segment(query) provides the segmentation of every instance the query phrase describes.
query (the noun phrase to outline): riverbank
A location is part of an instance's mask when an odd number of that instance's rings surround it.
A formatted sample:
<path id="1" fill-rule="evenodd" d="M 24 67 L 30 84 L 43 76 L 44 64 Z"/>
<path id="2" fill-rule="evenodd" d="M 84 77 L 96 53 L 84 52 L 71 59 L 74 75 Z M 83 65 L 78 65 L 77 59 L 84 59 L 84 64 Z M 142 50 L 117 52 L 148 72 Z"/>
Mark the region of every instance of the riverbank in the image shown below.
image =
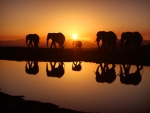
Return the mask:
<path id="1" fill-rule="evenodd" d="M 18 47 L 0 47 L 0 59 L 2 60 L 6 60 L 25 61 L 41 61 L 48 62 L 46 61 L 61 62 L 67 62 L 80 61 L 89 62 L 100 63 L 102 62 L 112 64 L 110 63 L 119 64 L 128 64 L 137 65 L 150 66 L 150 59 L 149 61 L 150 55 L 150 49 L 148 48 L 149 46 L 148 47 L 144 47 L 142 52 L 136 53 L 123 53 L 118 51 L 116 52 L 103 52 L 98 50 L 100 49 L 84 49 L 81 51 L 77 51 L 70 49 L 65 49 L 61 50 L 59 49 L 41 48 L 36 48 Z"/>
<path id="2" fill-rule="evenodd" d="M 61 108 L 58 106 L 54 104 L 50 103 L 43 103 L 38 101 L 28 100 L 23 99 L 24 96 L 20 95 L 22 96 L 14 96 L 6 94 L 7 93 L 0 92 L 0 99 L 1 97 L 0 103 L 1 107 L 0 105 L 0 111 L 3 113 L 33 113 L 37 112 L 46 113 L 84 113 L 86 112 L 71 110 L 72 109 Z"/>

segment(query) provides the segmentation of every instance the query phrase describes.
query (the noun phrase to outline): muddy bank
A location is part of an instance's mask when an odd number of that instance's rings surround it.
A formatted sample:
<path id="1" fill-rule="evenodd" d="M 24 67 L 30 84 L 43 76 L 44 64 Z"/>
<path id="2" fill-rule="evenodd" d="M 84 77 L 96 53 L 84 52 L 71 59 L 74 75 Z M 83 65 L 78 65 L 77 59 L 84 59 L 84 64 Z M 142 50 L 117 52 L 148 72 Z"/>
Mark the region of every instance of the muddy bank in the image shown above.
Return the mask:
<path id="1" fill-rule="evenodd" d="M 1 97 L 0 103 L 1 107 L 0 105 L 0 111 L 3 113 L 28 113 L 26 112 L 31 113 L 39 112 L 48 113 L 89 113 L 91 112 L 86 112 L 71 110 L 72 109 L 61 108 L 58 106 L 54 104 L 50 103 L 43 103 L 38 101 L 28 100 L 23 99 L 24 96 L 14 96 L 6 94 L 7 93 L 0 92 L 0 99 Z"/>
<path id="2" fill-rule="evenodd" d="M 6 60 L 25 61 L 43 61 L 48 62 L 46 61 L 61 62 L 66 62 L 81 61 L 98 63 L 102 62 L 107 63 L 124 64 L 128 64 L 137 65 L 137 64 L 141 65 L 150 66 L 150 59 L 149 61 L 150 55 L 150 49 L 146 47 L 145 47 L 143 51 L 138 53 L 125 53 L 117 51 L 118 52 L 103 52 L 98 50 L 100 49 L 84 49 L 81 51 L 75 51 L 71 49 L 65 49 L 61 50 L 59 49 L 41 48 L 36 48 L 18 47 L 0 47 L 0 59 L 2 60 Z"/>

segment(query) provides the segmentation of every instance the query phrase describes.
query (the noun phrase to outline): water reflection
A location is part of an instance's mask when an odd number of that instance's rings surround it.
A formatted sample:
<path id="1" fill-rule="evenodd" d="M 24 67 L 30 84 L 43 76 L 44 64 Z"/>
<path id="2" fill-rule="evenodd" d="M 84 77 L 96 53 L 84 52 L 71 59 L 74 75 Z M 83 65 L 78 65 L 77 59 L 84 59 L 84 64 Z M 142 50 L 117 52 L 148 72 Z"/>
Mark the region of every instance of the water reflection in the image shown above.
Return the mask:
<path id="1" fill-rule="evenodd" d="M 36 75 L 39 71 L 38 61 L 27 61 L 25 68 L 25 72 L 28 74 Z"/>
<path id="2" fill-rule="evenodd" d="M 112 65 L 110 69 L 108 66 L 110 64 L 105 63 L 104 64 L 100 63 L 96 70 L 95 75 L 96 73 L 96 81 L 98 82 L 105 83 L 103 82 L 109 83 L 113 83 L 114 82 L 116 78 L 115 65 L 116 64 L 111 64 Z M 101 72 L 100 70 L 101 68 Z"/>
<path id="3" fill-rule="evenodd" d="M 136 71 L 134 73 L 130 73 L 131 65 L 130 64 L 124 65 L 126 64 L 122 64 L 121 66 L 120 64 L 120 72 L 119 77 L 120 75 L 120 81 L 121 83 L 129 85 L 129 84 L 136 85 L 137 85 L 141 82 L 142 78 L 140 71 L 143 69 L 143 66 L 136 65 Z"/>
<path id="4" fill-rule="evenodd" d="M 123 112 L 130 113 L 145 113 L 150 112 L 149 106 L 150 104 L 150 97 L 149 99 L 150 92 L 149 88 L 150 84 L 150 75 L 149 77 L 150 70 L 149 66 L 144 66 L 138 65 L 140 66 L 133 65 L 129 66 L 121 64 L 112 64 L 102 63 L 98 64 L 89 62 L 83 62 L 83 60 L 81 64 L 82 68 L 81 71 L 73 71 L 72 66 L 73 62 L 38 62 L 39 70 L 36 76 L 26 76 L 28 75 L 25 71 L 26 63 L 29 63 L 21 60 L 21 62 L 11 61 L 0 60 L 0 85 L 1 91 L 11 95 L 24 95 L 26 100 L 34 100 L 44 102 L 49 102 L 57 105 L 62 108 L 66 108 L 80 111 L 110 113 L 115 112 L 119 113 Z M 129 74 L 137 72 L 142 72 L 143 71 L 142 75 L 142 79 L 137 83 L 139 84 L 135 86 L 131 85 L 128 85 L 121 83 L 119 74 L 121 73 L 125 76 L 124 67 L 130 67 Z M 64 71 L 61 78 L 57 79 L 55 74 L 53 74 L 53 78 L 49 79 L 46 74 L 46 67 L 50 72 L 54 67 L 54 69 L 59 67 L 59 65 L 63 66 Z M 95 78 L 96 78 L 96 71 L 100 73 L 100 77 L 102 68 L 108 75 L 107 76 L 106 82 L 97 82 Z M 112 71 L 116 76 L 112 79 L 110 79 L 112 75 Z M 133 82 L 133 79 L 129 80 Z M 33 63 L 34 65 L 34 60 Z M 121 71 L 122 68 L 122 72 Z"/>
<path id="5" fill-rule="evenodd" d="M 64 74 L 65 72 L 64 67 L 64 63 L 62 62 L 56 62 L 52 63 L 54 62 L 49 62 L 51 67 L 50 71 L 48 68 L 48 62 L 46 65 L 46 72 L 48 77 L 54 77 L 61 78 Z M 58 65 L 56 68 L 57 63 Z"/>
<path id="6" fill-rule="evenodd" d="M 74 61 L 72 64 L 72 70 L 75 71 L 81 71 L 82 67 L 81 65 L 82 61 Z"/>

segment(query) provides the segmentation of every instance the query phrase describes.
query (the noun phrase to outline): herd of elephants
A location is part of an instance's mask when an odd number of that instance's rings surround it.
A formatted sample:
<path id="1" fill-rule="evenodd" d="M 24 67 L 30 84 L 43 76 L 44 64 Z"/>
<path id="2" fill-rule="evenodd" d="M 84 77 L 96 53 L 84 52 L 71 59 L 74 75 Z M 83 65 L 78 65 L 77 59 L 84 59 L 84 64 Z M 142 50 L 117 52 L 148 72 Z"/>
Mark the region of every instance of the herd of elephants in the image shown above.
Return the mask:
<path id="1" fill-rule="evenodd" d="M 93 73 L 94 75 L 95 73 L 95 77 L 93 76 L 96 80 L 96 82 L 101 83 L 109 83 L 109 84 L 114 82 L 117 76 L 121 77 L 120 78 L 120 82 L 124 84 L 131 85 L 137 85 L 141 82 L 142 78 L 141 71 L 143 70 L 143 66 L 141 65 L 135 65 L 136 67 L 135 71 L 131 73 L 130 68 L 131 70 L 132 65 L 128 64 L 122 64 L 121 63 L 120 68 L 118 75 L 115 70 L 116 64 L 100 63 Z M 46 65 L 46 73 L 48 77 L 55 77 L 60 78 L 64 75 L 65 71 L 65 66 L 64 62 L 50 62 L 48 63 Z M 27 61 L 25 67 L 25 72 L 28 74 L 32 75 L 36 75 L 39 71 L 38 61 Z M 78 71 L 78 72 L 82 70 L 82 61 L 74 61 L 76 62 L 72 62 L 72 71 Z M 50 63 L 50 67 L 49 68 L 49 63 Z"/>
<path id="2" fill-rule="evenodd" d="M 130 73 L 131 64 L 120 64 L 120 71 L 117 75 L 115 69 L 116 64 L 100 63 L 97 68 L 94 74 L 96 75 L 95 80 L 96 78 L 96 82 L 105 83 L 103 82 L 109 83 L 113 83 L 118 75 L 120 78 L 120 82 L 124 84 L 128 84 L 137 85 L 139 84 L 142 78 L 141 73 L 140 71 L 144 68 L 143 67 L 142 65 L 136 65 L 136 69 L 134 73 Z M 131 51 L 131 43 L 133 46 L 134 44 L 137 49 L 137 51 L 140 51 L 143 39 L 141 34 L 138 32 L 123 32 L 121 35 L 121 39 L 117 39 L 117 38 L 116 34 L 112 31 L 107 31 L 109 32 L 103 31 L 98 31 L 96 35 L 97 36 L 95 42 L 97 42 L 97 45 L 100 50 L 108 50 L 108 49 L 110 46 L 114 52 L 116 49 L 116 44 L 119 42 L 121 46 L 121 50 L 124 51 Z M 51 68 L 49 71 L 48 64 L 47 62 L 46 67 L 46 73 L 48 77 L 54 77 L 61 78 L 64 74 L 65 73 L 64 64 L 63 62 L 50 62 L 50 66 Z M 48 33 L 47 36 L 47 46 L 50 39 L 52 40 L 51 43 L 50 47 L 51 49 L 54 45 L 55 48 L 63 49 L 65 46 L 65 37 L 62 33 L 58 32 L 60 33 Z M 38 48 L 39 39 L 40 39 L 38 35 L 36 34 L 28 34 L 26 37 L 26 43 L 29 48 Z M 31 74 L 36 75 L 39 71 L 38 61 L 29 61 L 26 63 L 25 70 L 25 71 L 27 74 Z M 82 61 L 77 61 L 72 63 L 72 71 L 81 71 L 82 67 L 81 65 Z M 72 44 L 74 49 L 78 49 L 80 50 L 82 46 L 82 42 L 78 40 L 79 41 L 73 41 L 73 43 Z M 58 47 L 56 47 L 56 42 Z M 100 44 L 100 40 L 101 42 L 101 47 Z M 111 64 L 111 69 L 110 67 Z"/>
<path id="3" fill-rule="evenodd" d="M 101 50 L 106 50 L 110 47 L 112 47 L 113 52 L 114 51 L 116 50 L 116 46 L 117 42 L 120 42 L 121 44 L 121 50 L 125 50 L 129 51 L 131 50 L 131 46 L 130 46 L 131 44 L 136 46 L 137 50 L 138 51 L 139 51 L 142 43 L 143 39 L 142 35 L 138 32 L 123 32 L 121 35 L 121 39 L 117 39 L 117 38 L 116 34 L 112 31 L 107 31 L 109 32 L 103 31 L 98 31 L 96 35 L 97 36 L 95 42 L 97 42 L 97 46 L 101 49 L 99 50 L 103 49 Z M 48 33 L 47 36 L 47 46 L 48 48 L 48 43 L 51 38 L 52 41 L 50 47 L 51 48 L 52 48 L 54 44 L 55 49 L 56 47 L 57 49 L 56 44 L 57 43 L 59 47 L 57 47 L 63 49 L 65 46 L 65 37 L 62 33 L 58 32 L 59 33 Z M 38 35 L 36 34 L 28 34 L 26 37 L 26 44 L 28 47 L 37 48 L 38 46 L 38 44 L 40 39 Z M 73 41 L 73 43 L 72 44 L 74 49 L 81 49 L 82 46 L 82 42 L 78 40 L 79 41 Z M 101 47 L 100 45 L 100 41 L 102 42 Z"/>

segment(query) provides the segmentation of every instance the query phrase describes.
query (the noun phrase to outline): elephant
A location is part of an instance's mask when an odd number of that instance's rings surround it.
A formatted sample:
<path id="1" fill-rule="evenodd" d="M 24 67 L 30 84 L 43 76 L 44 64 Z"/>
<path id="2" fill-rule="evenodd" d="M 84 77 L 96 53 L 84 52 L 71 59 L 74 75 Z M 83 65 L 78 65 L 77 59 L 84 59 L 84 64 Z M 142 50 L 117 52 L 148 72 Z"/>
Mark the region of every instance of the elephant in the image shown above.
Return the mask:
<path id="1" fill-rule="evenodd" d="M 48 77 L 54 77 L 61 78 L 64 74 L 65 70 L 64 72 L 64 63 L 62 62 L 58 63 L 58 67 L 56 67 L 56 63 L 58 62 L 54 62 L 54 65 L 51 61 L 50 63 L 51 68 L 50 72 L 48 68 L 48 64 L 47 62 L 46 68 L 46 72 Z"/>
<path id="2" fill-rule="evenodd" d="M 125 51 L 126 50 L 130 52 L 131 52 L 131 49 L 130 44 L 134 44 L 137 48 L 138 53 L 141 47 L 142 41 L 143 43 L 143 38 L 141 34 L 138 32 L 123 32 L 121 35 L 121 40 L 120 38 L 121 44 L 121 51 Z"/>
<path id="3" fill-rule="evenodd" d="M 81 71 L 82 67 L 81 65 L 82 61 L 76 61 L 78 62 L 73 62 L 72 66 L 72 70 L 75 71 Z"/>
<path id="4" fill-rule="evenodd" d="M 39 36 L 36 34 L 28 34 L 26 37 L 26 45 L 29 47 L 36 47 L 34 48 L 38 47 L 39 40 Z M 33 44 L 34 42 L 34 46 Z"/>
<path id="5" fill-rule="evenodd" d="M 99 31 L 99 33 L 98 31 L 96 35 L 97 37 L 95 42 L 97 42 L 97 44 L 101 51 L 101 49 L 104 50 L 102 49 L 106 50 L 110 47 L 114 48 L 113 49 L 114 52 L 115 50 L 116 43 L 117 41 L 117 37 L 115 33 L 111 31 L 107 32 L 103 31 Z M 102 41 L 102 46 L 100 47 L 99 43 L 101 39 Z"/>
<path id="6" fill-rule="evenodd" d="M 115 67 L 115 63 L 114 65 L 113 63 L 111 68 L 109 68 L 107 63 L 106 62 L 103 66 L 102 63 L 100 63 L 100 64 L 97 68 L 95 73 L 96 75 L 96 81 L 99 82 L 106 83 L 104 82 L 109 83 L 113 83 L 114 80 L 115 82 L 116 76 Z M 101 67 L 101 74 L 99 71 L 99 67 Z"/>
<path id="7" fill-rule="evenodd" d="M 120 75 L 119 73 L 121 83 L 128 85 L 132 84 L 133 85 L 137 85 L 141 82 L 142 78 L 141 73 L 140 75 L 140 70 L 143 69 L 143 66 L 140 67 L 139 65 L 136 65 L 136 69 L 137 68 L 135 72 L 134 73 L 130 73 L 130 71 L 131 65 L 127 64 L 128 65 L 123 64 L 122 67 L 120 64 Z M 124 74 L 123 72 L 124 69 Z M 123 66 L 123 70 L 122 68 Z"/>
<path id="8" fill-rule="evenodd" d="M 28 61 L 26 64 L 25 69 L 26 73 L 35 75 L 39 72 L 39 68 L 38 63 L 37 61 Z"/>
<path id="9" fill-rule="evenodd" d="M 65 37 L 62 33 L 58 32 L 60 33 L 48 33 L 47 36 L 47 48 L 48 46 L 48 42 L 50 38 L 52 41 L 50 48 L 52 48 L 53 44 L 55 48 L 57 48 L 56 45 L 57 42 L 59 44 L 59 48 L 62 48 L 63 50 L 65 41 Z"/>
<path id="10" fill-rule="evenodd" d="M 73 49 L 80 49 L 81 51 L 82 43 L 81 41 L 73 41 L 72 46 L 73 44 Z"/>

